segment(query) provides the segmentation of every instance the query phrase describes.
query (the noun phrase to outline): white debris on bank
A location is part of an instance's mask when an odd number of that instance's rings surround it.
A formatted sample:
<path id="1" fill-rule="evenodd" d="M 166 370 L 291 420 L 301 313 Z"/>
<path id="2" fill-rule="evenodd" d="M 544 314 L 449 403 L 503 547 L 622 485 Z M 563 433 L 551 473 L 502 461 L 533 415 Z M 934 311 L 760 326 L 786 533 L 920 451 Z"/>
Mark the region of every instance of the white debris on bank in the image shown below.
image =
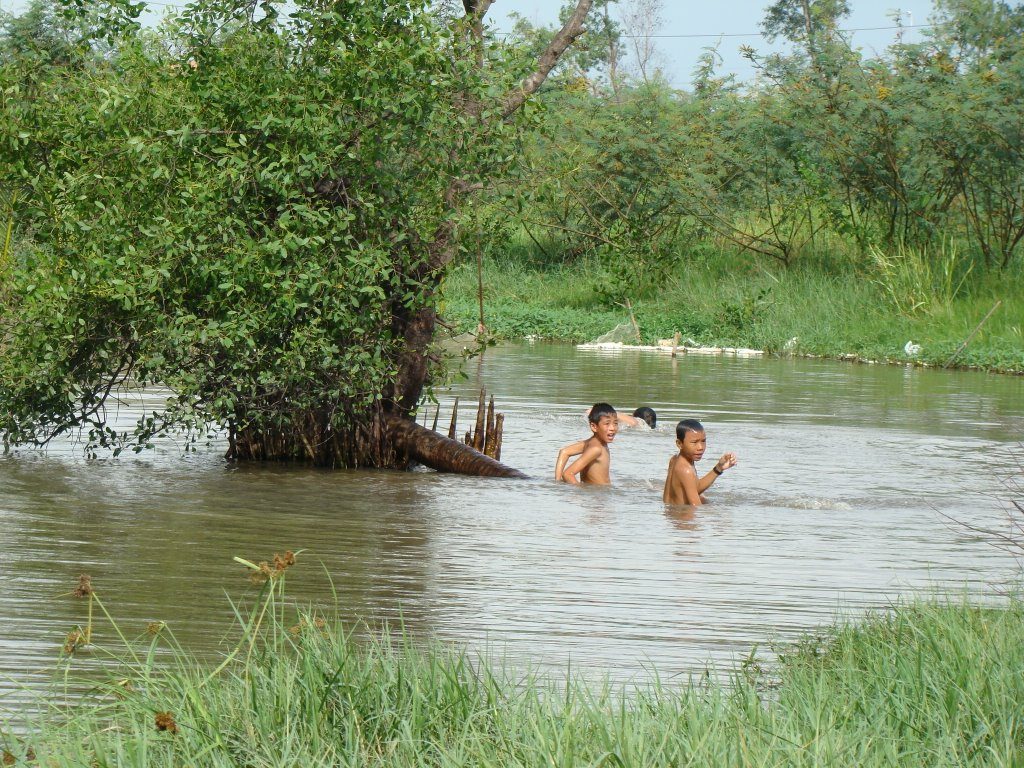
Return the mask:
<path id="1" fill-rule="evenodd" d="M 915 357 L 921 352 L 922 348 L 921 344 L 915 344 L 912 340 L 908 340 L 904 348 L 904 354 L 910 357 Z"/>
<path id="2" fill-rule="evenodd" d="M 607 351 L 621 351 L 625 350 L 648 351 L 663 353 L 672 353 L 673 349 L 680 353 L 703 355 L 726 355 L 740 357 L 759 357 L 766 353 L 762 350 L 734 347 L 711 347 L 685 343 L 674 348 L 673 339 L 661 339 L 656 346 L 646 345 L 633 345 L 620 342 L 593 342 L 576 345 L 578 349 L 587 349 Z"/>

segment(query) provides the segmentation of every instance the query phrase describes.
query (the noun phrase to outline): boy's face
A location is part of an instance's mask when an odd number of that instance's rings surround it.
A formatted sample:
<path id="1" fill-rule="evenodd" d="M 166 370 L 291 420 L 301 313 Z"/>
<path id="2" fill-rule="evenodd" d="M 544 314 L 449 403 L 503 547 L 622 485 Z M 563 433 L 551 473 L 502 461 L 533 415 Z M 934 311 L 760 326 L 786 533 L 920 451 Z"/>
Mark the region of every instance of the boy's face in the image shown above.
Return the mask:
<path id="1" fill-rule="evenodd" d="M 692 463 L 701 459 L 706 449 L 706 435 L 704 431 L 689 430 L 685 434 L 682 440 L 677 439 L 676 443 L 682 456 Z"/>
<path id="2" fill-rule="evenodd" d="M 612 442 L 618 430 L 618 418 L 614 415 L 602 415 L 597 423 L 590 422 L 590 427 L 593 433 L 601 442 L 606 444 Z"/>

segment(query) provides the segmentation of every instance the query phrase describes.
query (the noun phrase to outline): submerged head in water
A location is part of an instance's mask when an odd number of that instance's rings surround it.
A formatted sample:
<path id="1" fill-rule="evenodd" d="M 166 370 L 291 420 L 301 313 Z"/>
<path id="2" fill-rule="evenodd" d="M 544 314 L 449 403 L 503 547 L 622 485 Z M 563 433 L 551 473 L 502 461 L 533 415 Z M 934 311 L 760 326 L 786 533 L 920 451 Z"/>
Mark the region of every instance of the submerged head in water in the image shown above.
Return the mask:
<path id="1" fill-rule="evenodd" d="M 650 428 L 655 429 L 657 422 L 657 417 L 656 412 L 652 408 L 644 406 L 636 409 L 631 415 L 644 421 Z"/>

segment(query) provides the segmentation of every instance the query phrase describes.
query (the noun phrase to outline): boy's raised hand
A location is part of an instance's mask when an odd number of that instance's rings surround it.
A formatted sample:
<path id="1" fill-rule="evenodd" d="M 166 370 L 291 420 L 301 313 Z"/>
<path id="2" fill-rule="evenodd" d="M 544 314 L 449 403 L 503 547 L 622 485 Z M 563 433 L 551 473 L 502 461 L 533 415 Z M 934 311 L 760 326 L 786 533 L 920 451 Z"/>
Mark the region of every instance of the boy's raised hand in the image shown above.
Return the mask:
<path id="1" fill-rule="evenodd" d="M 737 464 L 738 460 L 735 454 L 731 452 L 727 452 L 719 459 L 715 466 L 721 473 Z"/>

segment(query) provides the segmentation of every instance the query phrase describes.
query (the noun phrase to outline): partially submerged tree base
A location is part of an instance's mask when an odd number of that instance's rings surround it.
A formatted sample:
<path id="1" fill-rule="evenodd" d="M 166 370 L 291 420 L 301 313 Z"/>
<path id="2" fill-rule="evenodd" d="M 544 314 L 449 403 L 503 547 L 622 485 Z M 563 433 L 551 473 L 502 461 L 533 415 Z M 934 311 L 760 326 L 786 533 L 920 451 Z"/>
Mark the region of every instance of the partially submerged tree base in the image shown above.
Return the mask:
<path id="1" fill-rule="evenodd" d="M 408 469 L 416 465 L 423 465 L 442 472 L 491 477 L 526 478 L 525 474 L 500 462 L 504 414 L 495 414 L 493 395 L 485 410 L 486 394 L 482 389 L 474 429 L 467 432 L 464 443 L 455 438 L 458 404 L 456 397 L 448 437 L 442 435 L 434 429 L 429 429 L 412 420 L 393 414 L 380 415 L 370 427 L 342 432 L 331 429 L 324 415 L 311 415 L 305 428 L 286 439 L 280 433 L 264 434 L 249 430 L 229 429 L 229 448 L 225 458 L 241 461 L 298 461 L 331 468 L 368 466 Z"/>

